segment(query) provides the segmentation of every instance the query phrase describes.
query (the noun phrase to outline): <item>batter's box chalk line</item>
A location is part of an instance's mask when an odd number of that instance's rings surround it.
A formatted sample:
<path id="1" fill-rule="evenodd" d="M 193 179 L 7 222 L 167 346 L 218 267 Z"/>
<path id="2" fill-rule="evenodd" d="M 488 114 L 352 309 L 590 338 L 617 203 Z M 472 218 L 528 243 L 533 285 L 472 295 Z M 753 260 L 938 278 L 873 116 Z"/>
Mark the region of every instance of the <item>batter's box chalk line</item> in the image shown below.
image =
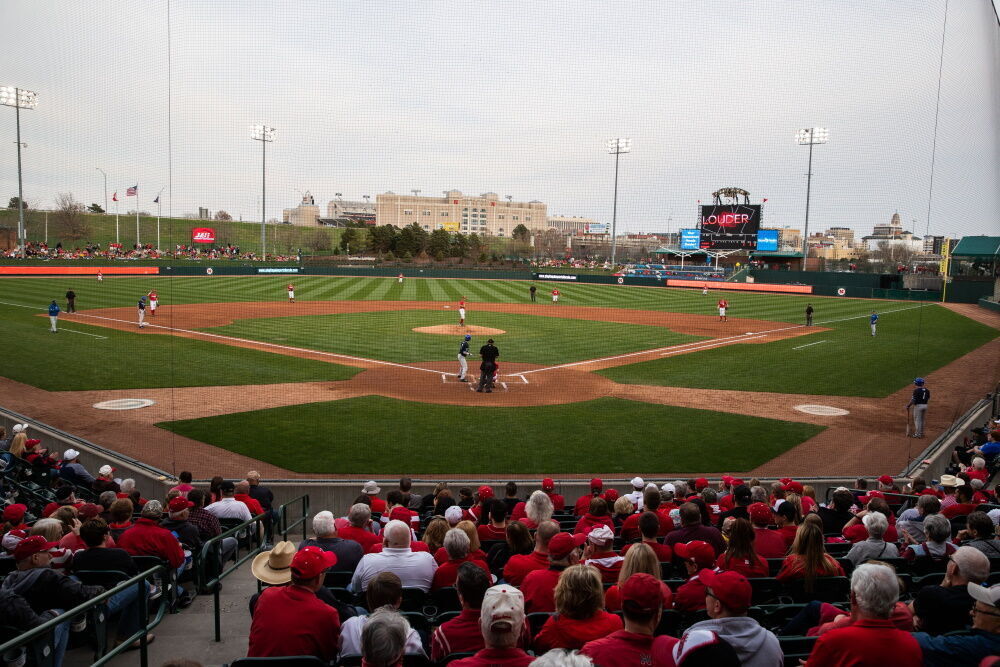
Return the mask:
<path id="1" fill-rule="evenodd" d="M 804 404 L 795 406 L 794 409 L 807 414 L 822 416 L 845 416 L 851 413 L 847 410 L 831 406 L 820 405 L 816 404 Z"/>
<path id="2" fill-rule="evenodd" d="M 93 405 L 94 408 L 104 410 L 128 410 L 144 408 L 155 405 L 155 401 L 149 399 L 129 398 L 124 399 L 117 399 L 100 402 Z"/>

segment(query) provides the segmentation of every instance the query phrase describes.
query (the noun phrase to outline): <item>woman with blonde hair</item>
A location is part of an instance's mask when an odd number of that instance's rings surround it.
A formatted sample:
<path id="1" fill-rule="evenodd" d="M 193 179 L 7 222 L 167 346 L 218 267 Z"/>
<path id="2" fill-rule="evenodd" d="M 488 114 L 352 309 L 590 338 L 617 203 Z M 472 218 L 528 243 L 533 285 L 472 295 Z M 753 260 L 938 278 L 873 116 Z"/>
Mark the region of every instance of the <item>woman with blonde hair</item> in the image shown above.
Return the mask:
<path id="1" fill-rule="evenodd" d="M 625 520 L 635 512 L 635 506 L 627 496 L 621 496 L 614 501 L 612 518 L 615 525 L 618 529 L 622 526 Z"/>
<path id="2" fill-rule="evenodd" d="M 548 494 L 541 490 L 537 490 L 532 493 L 527 502 L 525 508 L 526 517 L 518 520 L 527 526 L 530 530 L 535 530 L 544 521 L 551 519 L 554 509 L 553 504 Z"/>
<path id="3" fill-rule="evenodd" d="M 9 448 L 11 454 L 19 458 L 24 458 L 24 454 L 26 449 L 27 434 L 23 431 L 14 435 Z"/>
<path id="4" fill-rule="evenodd" d="M 801 512 L 803 516 L 811 512 L 815 512 L 818 507 L 815 490 L 811 485 L 803 485 L 803 491 L 801 495 Z"/>
<path id="5" fill-rule="evenodd" d="M 656 554 L 648 544 L 640 542 L 632 545 L 624 557 L 623 564 L 618 577 L 617 584 L 613 585 L 605 591 L 605 609 L 610 612 L 616 612 L 621 610 L 622 604 L 620 590 L 629 577 L 637 573 L 646 573 L 660 581 L 660 565 Z M 673 594 L 670 588 L 661 581 L 661 587 L 663 594 L 663 608 L 668 609 L 672 608 Z"/>
<path id="6" fill-rule="evenodd" d="M 780 581 L 784 582 L 801 579 L 805 581 L 805 591 L 812 591 L 814 578 L 825 576 L 844 576 L 844 572 L 840 564 L 825 551 L 821 518 L 815 521 L 807 517 L 797 532 L 790 551 L 776 577 Z"/>
<path id="7" fill-rule="evenodd" d="M 63 523 L 56 518 L 44 518 L 36 521 L 29 531 L 29 537 L 39 535 L 49 542 L 59 542 L 63 536 Z M 48 550 L 51 556 L 50 568 L 65 573 L 69 570 L 73 552 L 68 549 L 54 547 Z"/>
<path id="8" fill-rule="evenodd" d="M 555 648 L 580 649 L 587 642 L 604 637 L 623 628 L 622 618 L 603 610 L 604 594 L 601 576 L 596 568 L 584 565 L 572 565 L 561 573 L 554 592 L 556 613 L 547 620 L 533 642 L 534 650 L 539 654 Z"/>
<path id="9" fill-rule="evenodd" d="M 422 541 L 427 545 L 428 549 L 431 553 L 436 553 L 443 545 L 444 536 L 450 528 L 447 520 L 442 517 L 435 516 L 429 522 L 422 536 Z"/>
<path id="10" fill-rule="evenodd" d="M 478 533 L 477 525 L 473 521 L 467 520 L 462 520 L 455 527 L 462 530 L 468 535 L 470 543 L 468 557 L 473 560 L 486 560 L 486 555 L 481 548 L 481 542 Z"/>

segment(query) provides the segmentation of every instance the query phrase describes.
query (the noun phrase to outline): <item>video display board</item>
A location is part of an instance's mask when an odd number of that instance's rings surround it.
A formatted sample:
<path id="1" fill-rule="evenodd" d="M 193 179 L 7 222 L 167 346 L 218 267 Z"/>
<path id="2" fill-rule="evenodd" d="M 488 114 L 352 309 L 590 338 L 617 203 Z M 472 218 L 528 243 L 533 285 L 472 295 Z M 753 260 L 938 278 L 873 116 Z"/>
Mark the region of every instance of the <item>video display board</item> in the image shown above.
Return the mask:
<path id="1" fill-rule="evenodd" d="M 700 247 L 701 232 L 697 229 L 680 229 L 680 250 L 698 250 Z"/>
<path id="2" fill-rule="evenodd" d="M 779 235 L 779 230 L 775 229 L 765 230 L 758 231 L 757 240 L 757 245 L 756 249 L 759 251 L 778 251 Z"/>
<path id="3" fill-rule="evenodd" d="M 736 204 L 734 205 L 701 205 L 700 227 L 701 235 L 700 248 L 708 250 L 755 250 L 761 217 L 761 205 Z"/>

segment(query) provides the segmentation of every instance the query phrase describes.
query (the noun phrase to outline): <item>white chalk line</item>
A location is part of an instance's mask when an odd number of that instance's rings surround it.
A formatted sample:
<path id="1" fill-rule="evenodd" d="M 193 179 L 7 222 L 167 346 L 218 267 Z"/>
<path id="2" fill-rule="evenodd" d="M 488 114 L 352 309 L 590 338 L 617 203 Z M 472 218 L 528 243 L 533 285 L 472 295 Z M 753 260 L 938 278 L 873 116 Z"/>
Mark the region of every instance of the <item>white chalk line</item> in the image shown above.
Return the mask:
<path id="1" fill-rule="evenodd" d="M 710 349 L 714 347 L 719 347 L 730 344 L 731 341 L 725 341 L 721 343 L 711 341 L 700 347 L 694 347 L 686 349 L 679 349 L 661 353 L 660 356 L 669 356 L 686 353 L 703 349 Z M 743 336 L 741 340 L 748 340 L 766 337 L 766 334 L 759 334 L 761 335 L 747 336 Z"/>
<path id="2" fill-rule="evenodd" d="M 826 340 L 822 340 L 820 341 L 819 341 L 800 346 L 794 347 L 791 349 L 796 350 L 797 350 L 805 348 L 810 346 L 817 345 L 822 343 L 829 342 Z"/>
<path id="3" fill-rule="evenodd" d="M 101 336 L 89 333 L 71 329 L 60 327 L 57 331 L 63 332 L 63 331 L 85 335 L 93 337 L 100 339 L 105 339 L 109 338 L 105 336 Z"/>
<path id="4" fill-rule="evenodd" d="M 66 328 L 64 327 L 59 327 L 58 331 L 63 331 L 85 335 L 101 339 L 108 339 L 108 337 Z M 31 306 L 26 306 L 26 305 L 0 301 L 0 304 L 29 309 L 36 310 L 42 313 L 48 312 L 46 310 Z"/>

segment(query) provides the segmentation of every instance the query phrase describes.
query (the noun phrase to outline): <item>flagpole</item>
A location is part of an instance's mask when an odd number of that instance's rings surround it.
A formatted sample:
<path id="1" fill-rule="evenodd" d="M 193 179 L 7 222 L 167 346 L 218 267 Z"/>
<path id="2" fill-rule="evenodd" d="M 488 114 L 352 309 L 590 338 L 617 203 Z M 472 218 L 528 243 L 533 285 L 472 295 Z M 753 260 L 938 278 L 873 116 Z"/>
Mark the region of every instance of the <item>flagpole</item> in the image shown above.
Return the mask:
<path id="1" fill-rule="evenodd" d="M 157 223 L 157 241 L 156 246 L 158 254 L 160 251 L 160 220 L 162 208 L 162 205 L 160 201 L 160 196 L 162 195 L 163 187 L 158 194 L 155 200 L 158 206 Z"/>
<path id="2" fill-rule="evenodd" d="M 116 209 L 116 244 L 120 244 L 120 235 L 119 231 L 120 229 L 119 225 L 120 213 L 120 204 L 115 193 Z"/>
<path id="3" fill-rule="evenodd" d="M 136 190 L 136 245 L 140 246 L 139 250 L 141 250 L 139 219 L 138 191 L 136 187 Z"/>

